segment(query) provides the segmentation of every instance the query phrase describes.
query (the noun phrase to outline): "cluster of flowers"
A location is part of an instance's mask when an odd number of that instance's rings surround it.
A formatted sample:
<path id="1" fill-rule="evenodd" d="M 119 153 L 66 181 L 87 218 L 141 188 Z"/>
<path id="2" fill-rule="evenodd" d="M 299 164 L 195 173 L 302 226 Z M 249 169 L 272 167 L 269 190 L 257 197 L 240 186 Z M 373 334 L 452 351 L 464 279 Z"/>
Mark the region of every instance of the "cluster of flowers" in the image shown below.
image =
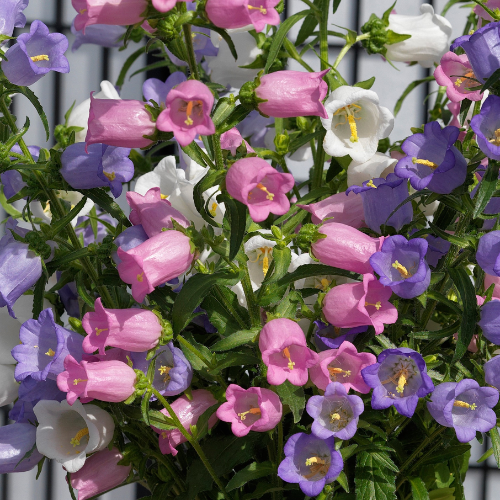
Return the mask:
<path id="1" fill-rule="evenodd" d="M 57 145 L 50 151 L 26 145 L 8 110 L 7 95 L 38 81 L 50 71 L 68 73 L 67 39 L 36 20 L 2 55 L 0 109 L 13 137 L 0 147 L 3 198 L 27 201 L 24 211 L 8 222 L 0 246 L 0 310 L 4 325 L 0 341 L 0 405 L 14 404 L 8 416 L 14 423 L 0 428 L 0 473 L 29 471 L 45 457 L 61 463 L 80 500 L 84 500 L 127 482 L 143 480 L 148 458 L 166 468 L 173 496 L 185 493 L 187 484 L 177 476 L 184 465 L 168 460 L 191 444 L 225 498 L 230 498 L 198 441 L 208 432 L 221 432 L 243 438 L 251 432 L 277 433 L 278 451 L 270 454 L 271 473 L 288 483 L 298 484 L 305 496 L 318 496 L 342 474 L 344 443 L 357 435 L 360 416 L 370 410 L 396 412 L 404 418 L 391 429 L 401 434 L 417 412 L 427 428 L 437 421 L 439 433 L 454 429 L 447 442 L 469 443 L 480 432 L 496 431 L 500 381 L 500 356 L 491 356 L 500 341 L 500 236 L 496 187 L 500 157 L 500 101 L 498 84 L 500 29 L 493 0 L 474 9 L 478 29 L 451 42 L 451 25 L 426 4 L 417 18 L 388 12 L 380 19 L 372 16 L 355 41 L 393 61 L 416 61 L 428 68 L 436 64 L 434 76 L 441 88 L 430 122 L 403 141 L 382 149 L 394 126 L 394 117 L 365 82 L 349 87 L 336 69 L 345 50 L 333 65 L 324 60 L 320 72 L 278 69 L 262 73 L 272 55 L 262 31 L 281 24 L 277 0 L 250 1 L 210 0 L 194 5 L 168 0 L 71 0 L 77 12 L 73 25 L 76 40 L 73 51 L 86 42 L 115 47 L 134 32 L 147 36 L 178 69 L 165 82 L 149 78 L 143 85 L 143 100 L 122 100 L 115 86 L 103 81 L 99 92 L 72 109 L 56 134 Z M 28 0 L 5 0 L 0 8 L 0 33 L 9 39 L 15 27 L 24 27 Z M 303 197 L 285 161 L 302 150 L 302 159 L 315 155 L 309 193 Z M 151 150 L 144 157 L 131 149 L 147 149 L 162 141 L 176 142 L 181 169 L 175 156 L 162 157 L 153 168 Z M 445 348 L 444 374 L 432 369 L 443 364 L 439 353 L 426 356 L 413 335 L 418 330 Z M 304 426 L 282 388 L 303 387 L 308 390 Z M 106 192 L 117 198 L 132 179 L 136 186 L 125 194 L 131 213 L 127 219 Z M 237 69 L 225 60 L 235 44 L 240 49 Z M 467 345 L 470 353 L 460 376 L 452 365 L 464 356 Z M 330 169 L 347 158 L 349 163 L 330 179 Z M 289 41 L 287 53 L 308 67 Z M 450 113 L 444 122 L 443 100 L 446 93 Z M 140 440 L 155 448 L 148 457 Z M 411 341 L 400 340 L 407 326 Z M 474 266 L 472 283 L 465 266 Z M 244 351 L 217 355 L 237 347 Z M 295 425 L 284 420 L 292 412 Z M 213 302 L 205 300 L 215 288 Z"/>

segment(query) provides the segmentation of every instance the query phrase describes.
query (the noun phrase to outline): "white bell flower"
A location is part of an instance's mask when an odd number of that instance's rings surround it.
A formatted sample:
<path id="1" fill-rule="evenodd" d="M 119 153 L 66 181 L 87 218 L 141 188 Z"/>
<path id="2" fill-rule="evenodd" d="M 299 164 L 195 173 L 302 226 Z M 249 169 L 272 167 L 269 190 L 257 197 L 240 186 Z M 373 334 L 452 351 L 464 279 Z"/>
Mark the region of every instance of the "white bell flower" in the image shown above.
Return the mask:
<path id="1" fill-rule="evenodd" d="M 434 63 L 439 63 L 441 58 L 449 49 L 452 32 L 452 27 L 449 21 L 445 18 L 434 13 L 433 7 L 427 3 L 420 6 L 421 16 L 411 16 L 395 14 L 389 14 L 389 24 L 388 29 L 393 31 L 398 34 L 404 34 L 411 35 L 411 38 L 405 40 L 391 45 L 386 45 L 387 51 L 386 56 L 390 61 L 405 62 L 410 62 L 415 61 L 425 68 L 430 68 L 434 66 Z"/>
<path id="2" fill-rule="evenodd" d="M 14 375 L 15 366 L 13 365 L 0 364 L 0 407 L 13 403 L 18 397 L 18 393 L 19 383 L 15 380 Z"/>
<path id="3" fill-rule="evenodd" d="M 90 110 L 90 98 L 77 105 L 73 108 L 68 119 L 68 127 L 74 126 L 79 127 L 83 127 L 84 130 L 75 133 L 75 142 L 84 142 L 87 134 L 89 114 Z M 106 80 L 103 80 L 100 85 L 101 91 L 93 94 L 93 99 L 120 99 L 120 96 L 112 83 Z"/>
<path id="4" fill-rule="evenodd" d="M 112 418 L 105 410 L 91 404 L 82 405 L 78 399 L 71 407 L 66 400 L 60 402 L 49 400 L 42 400 L 35 405 L 33 410 L 39 423 L 36 433 L 36 443 L 38 451 L 42 454 L 61 463 L 68 472 L 73 473 L 81 469 L 85 463 L 86 455 L 103 449 L 112 441 L 115 424 Z"/>
<path id="5" fill-rule="evenodd" d="M 335 157 L 350 155 L 352 159 L 358 162 L 364 162 L 369 160 L 377 150 L 379 140 L 388 137 L 394 127 L 394 117 L 388 109 L 379 105 L 379 98 L 375 92 L 356 87 L 342 86 L 331 92 L 324 105 L 329 118 L 321 118 L 322 126 L 327 130 L 323 145 L 326 153 Z"/>
<path id="6" fill-rule="evenodd" d="M 347 170 L 347 183 L 348 187 L 355 185 L 361 186 L 363 182 L 367 181 L 374 178 L 386 177 L 390 173 L 394 172 L 395 165 L 397 164 L 397 160 L 381 153 L 377 152 L 366 162 L 352 161 Z"/>

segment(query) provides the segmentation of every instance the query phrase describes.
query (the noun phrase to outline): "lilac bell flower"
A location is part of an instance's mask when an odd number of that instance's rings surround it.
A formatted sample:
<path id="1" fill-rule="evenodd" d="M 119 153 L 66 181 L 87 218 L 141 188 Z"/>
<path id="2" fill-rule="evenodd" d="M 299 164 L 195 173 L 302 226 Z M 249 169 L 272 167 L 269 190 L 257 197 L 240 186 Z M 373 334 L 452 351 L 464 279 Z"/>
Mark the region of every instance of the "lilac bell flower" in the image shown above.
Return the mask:
<path id="1" fill-rule="evenodd" d="M 492 276 L 500 276 L 500 230 L 496 230 L 485 234 L 480 238 L 476 255 L 477 264 L 488 274 Z"/>
<path id="2" fill-rule="evenodd" d="M 362 326 L 351 328 L 344 328 L 336 327 L 332 325 L 326 324 L 319 320 L 314 322 L 318 328 L 315 334 L 314 344 L 315 344 L 318 350 L 322 351 L 332 349 L 338 349 L 343 342 L 347 340 L 352 343 L 358 334 L 366 332 L 369 326 Z"/>
<path id="3" fill-rule="evenodd" d="M 26 18 L 22 11 L 28 6 L 29 0 L 2 0 L 0 7 L 0 35 L 12 36 L 14 28 L 23 28 L 26 23 Z"/>
<path id="4" fill-rule="evenodd" d="M 308 414 L 314 419 L 311 430 L 314 435 L 319 438 L 324 439 L 334 436 L 339 439 L 346 440 L 352 438 L 356 432 L 360 414 L 364 412 L 364 407 L 362 399 L 355 395 L 348 395 L 344 386 L 338 382 L 331 382 L 327 387 L 323 396 L 313 396 L 308 400 L 306 409 Z"/>
<path id="5" fill-rule="evenodd" d="M 80 142 L 69 146 L 61 156 L 62 167 L 60 171 L 65 180 L 75 189 L 88 189 L 98 187 L 109 187 L 115 198 L 120 197 L 122 190 L 122 184 L 131 180 L 134 174 L 134 163 L 129 159 L 130 149 L 110 146 L 103 144 L 93 144 L 89 145 L 86 153 L 86 143 Z"/>
<path id="6" fill-rule="evenodd" d="M 487 387 L 480 387 L 476 380 L 464 379 L 459 382 L 446 382 L 438 385 L 431 396 L 432 401 L 427 403 L 427 407 L 433 418 L 440 424 L 446 427 L 454 427 L 459 442 L 466 443 L 474 439 L 477 431 L 486 433 L 496 425 L 496 415 L 492 408 L 497 404 L 499 397 L 498 389 Z"/>
<path id="7" fill-rule="evenodd" d="M 482 152 L 488 157 L 500 161 L 500 97 L 493 95 L 489 95 L 482 105 L 480 113 L 472 118 L 470 125 L 473 130 L 476 134 L 477 143 Z"/>
<path id="8" fill-rule="evenodd" d="M 248 140 L 253 147 L 266 147 L 265 140 L 266 133 L 270 130 L 268 126 L 274 123 L 274 118 L 266 117 L 262 116 L 257 110 L 253 110 L 247 117 L 236 126 L 243 138 Z"/>
<path id="9" fill-rule="evenodd" d="M 219 49 L 213 45 L 210 35 L 210 30 L 206 28 L 196 27 L 193 30 L 193 46 L 197 63 L 198 62 L 199 64 L 204 56 L 218 56 Z M 166 51 L 170 58 L 173 64 L 177 66 L 186 67 L 188 63 L 178 58 L 166 48 Z M 188 3 L 188 10 L 194 10 L 189 8 L 190 4 L 194 6 L 194 2 L 192 3 Z"/>
<path id="10" fill-rule="evenodd" d="M 173 341 L 157 349 L 156 356 L 152 362 L 155 363 L 153 386 L 158 392 L 164 396 L 174 396 L 180 394 L 190 386 L 193 374 L 192 367 L 185 357 L 181 350 L 173 345 Z M 133 361 L 133 368 L 147 373 L 150 362 L 146 360 L 146 352 L 142 353 L 131 353 L 131 357 Z M 156 399 L 153 395 L 152 400 Z"/>
<path id="11" fill-rule="evenodd" d="M 411 418 L 415 411 L 419 398 L 424 397 L 434 390 L 434 386 L 427 372 L 425 361 L 419 353 L 409 348 L 398 348 L 383 350 L 378 357 L 378 362 L 363 369 L 362 374 L 365 383 L 373 389 L 371 405 L 373 409 L 380 410 L 386 409 L 393 405 L 400 414 Z"/>
<path id="12" fill-rule="evenodd" d="M 3 186 L 3 190 L 6 197 L 8 199 L 16 195 L 23 187 L 27 186 L 26 182 L 24 182 L 20 173 L 16 170 L 8 170 L 0 174 L 0 181 Z M 39 157 L 40 147 L 36 146 L 28 146 L 28 150 L 36 163 Z M 21 148 L 16 144 L 11 149 L 12 153 L 22 154 Z M 18 160 L 14 157 L 10 157 L 11 161 Z"/>
<path id="13" fill-rule="evenodd" d="M 16 472 L 24 472 L 33 469 L 43 457 L 36 448 L 28 459 L 23 457 L 34 447 L 36 440 L 36 426 L 26 423 L 17 423 L 0 427 L 0 474 Z"/>
<path id="14" fill-rule="evenodd" d="M 22 344 L 15 346 L 12 350 L 12 355 L 18 363 L 15 369 L 15 378 L 19 381 L 23 380 L 29 376 L 36 380 L 41 381 L 49 378 L 55 380 L 58 374 L 64 371 L 63 361 L 68 354 L 81 361 L 83 355 L 82 342 L 83 338 L 78 334 L 62 327 L 55 322 L 52 309 L 48 308 L 40 313 L 38 320 L 31 319 L 22 324 L 20 331 L 20 339 Z"/>
<path id="15" fill-rule="evenodd" d="M 401 147 L 407 156 L 399 160 L 395 168 L 395 174 L 400 177 L 409 179 L 413 189 L 420 190 L 426 188 L 434 192 L 442 194 L 448 194 L 465 181 L 467 170 L 467 163 L 464 157 L 454 145 L 460 133 L 457 127 L 449 126 L 442 129 L 437 121 L 425 124 L 423 133 L 418 133 L 406 138 Z"/>
<path id="16" fill-rule="evenodd" d="M 154 101 L 159 105 L 164 104 L 166 100 L 167 95 L 173 87 L 187 80 L 185 74 L 178 70 L 170 75 L 165 82 L 155 78 L 148 79 L 143 83 L 142 92 L 146 101 Z"/>
<path id="17" fill-rule="evenodd" d="M 426 260 L 429 265 L 433 267 L 436 267 L 439 261 L 443 256 L 447 254 L 451 246 L 451 243 L 439 237 L 428 235 L 425 238 L 428 244 L 428 250 L 426 256 Z"/>
<path id="18" fill-rule="evenodd" d="M 57 292 L 66 311 L 70 317 L 80 318 L 80 308 L 78 298 L 79 298 L 75 282 L 69 282 L 58 290 Z M 57 270 L 56 275 L 58 282 L 61 278 L 62 273 Z"/>
<path id="19" fill-rule="evenodd" d="M 335 438 L 321 439 L 313 435 L 308 435 L 304 433 L 298 433 L 291 436 L 285 445 L 284 450 L 286 458 L 279 464 L 278 475 L 283 481 L 290 483 L 297 483 L 304 494 L 310 497 L 314 497 L 320 494 L 326 484 L 332 483 L 339 475 L 343 467 L 343 461 L 339 452 L 335 450 Z"/>
<path id="20" fill-rule="evenodd" d="M 379 252 L 374 253 L 370 258 L 370 264 L 375 271 L 380 277 L 379 281 L 385 286 L 389 286 L 393 292 L 403 298 L 407 299 L 416 297 L 424 292 L 430 284 L 431 272 L 425 258 L 428 246 L 427 240 L 420 238 L 415 238 L 408 241 L 404 236 L 396 235 L 385 239 Z"/>
<path id="21" fill-rule="evenodd" d="M 497 355 L 487 362 L 484 365 L 485 380 L 487 384 L 496 387 L 498 390 L 500 387 L 500 356 Z"/>
<path id="22" fill-rule="evenodd" d="M 376 178 L 363 182 L 362 186 L 352 186 L 347 189 L 346 195 L 353 191 L 357 194 L 361 194 L 363 205 L 365 221 L 368 227 L 380 234 L 381 232 L 380 226 L 384 224 L 391 226 L 398 232 L 405 224 L 411 223 L 413 216 L 413 211 L 411 203 L 407 203 L 401 207 L 388 219 L 390 215 L 409 195 L 407 181 L 390 172 L 386 179 L 382 178 Z"/>
<path id="23" fill-rule="evenodd" d="M 480 320 L 478 324 L 482 330 L 484 337 L 489 341 L 497 345 L 500 345 L 500 300 L 492 300 L 483 304 L 480 310 Z"/>
<path id="24" fill-rule="evenodd" d="M 99 24 L 87 26 L 85 32 L 76 30 L 73 20 L 71 27 L 71 32 L 75 37 L 71 50 L 74 52 L 83 44 L 93 44 L 109 48 L 119 47 L 123 45 L 123 41 L 119 39 L 125 34 L 127 28 L 117 25 L 99 25 Z"/>
<path id="25" fill-rule="evenodd" d="M 117 247 L 125 251 L 131 250 L 147 240 L 148 237 L 142 226 L 143 225 L 138 224 L 127 228 L 115 238 L 114 243 Z M 114 261 L 117 265 L 122 261 L 118 256 L 116 250 L 111 256 Z"/>
<path id="26" fill-rule="evenodd" d="M 32 85 L 50 71 L 56 71 L 62 73 L 68 73 L 70 69 L 68 61 L 64 55 L 68 47 L 68 40 L 63 34 L 57 33 L 50 34 L 47 26 L 37 19 L 31 25 L 29 33 L 23 33 L 17 37 L 17 43 L 8 49 L 5 55 L 7 59 L 2 61 L 1 67 L 8 80 L 15 85 L 26 86 Z"/>

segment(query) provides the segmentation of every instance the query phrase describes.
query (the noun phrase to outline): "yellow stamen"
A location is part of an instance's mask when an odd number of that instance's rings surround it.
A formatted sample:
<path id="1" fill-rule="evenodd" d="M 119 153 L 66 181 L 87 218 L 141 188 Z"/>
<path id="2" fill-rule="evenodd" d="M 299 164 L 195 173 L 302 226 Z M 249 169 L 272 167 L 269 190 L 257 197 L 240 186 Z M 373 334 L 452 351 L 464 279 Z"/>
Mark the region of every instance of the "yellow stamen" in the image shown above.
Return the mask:
<path id="1" fill-rule="evenodd" d="M 213 202 L 211 208 L 209 211 L 209 212 L 214 218 L 216 215 L 217 207 L 218 207 L 217 203 Z"/>
<path id="2" fill-rule="evenodd" d="M 269 269 L 269 259 L 267 253 L 267 251 L 264 255 L 262 264 L 263 272 L 264 276 L 266 276 Z"/>
<path id="3" fill-rule="evenodd" d="M 90 433 L 89 432 L 88 428 L 84 428 L 80 430 L 79 430 L 75 436 L 75 437 L 70 440 L 70 444 L 72 444 L 74 448 L 75 447 L 80 445 L 80 441 L 86 436 Z"/>
<path id="4" fill-rule="evenodd" d="M 438 168 L 439 165 L 435 164 L 435 163 L 428 160 L 416 158 L 417 157 L 413 157 L 411 161 L 415 164 L 422 164 L 427 166 L 434 170 L 434 169 Z"/>
<path id="5" fill-rule="evenodd" d="M 325 462 L 325 460 L 319 457 L 314 456 L 307 459 L 305 463 L 306 466 L 310 467 L 310 474 L 302 476 L 306 479 L 309 479 L 319 473 L 324 476 L 327 472 L 330 465 Z"/>
<path id="6" fill-rule="evenodd" d="M 375 304 L 371 303 L 365 302 L 365 307 L 368 306 L 374 306 L 377 310 L 378 311 L 382 306 L 380 301 L 376 302 Z"/>
<path id="7" fill-rule="evenodd" d="M 264 15 L 268 14 L 267 13 L 267 9 L 263 8 L 263 6 L 257 7 L 250 5 L 248 5 L 248 9 L 251 10 L 258 10 Z"/>
<path id="8" fill-rule="evenodd" d="M 50 214 L 50 203 L 48 200 L 47 202 L 44 209 L 43 210 L 44 214 Z"/>
<path id="9" fill-rule="evenodd" d="M 490 139 L 489 142 L 496 146 L 500 146 L 500 129 L 496 129 L 494 133 L 494 138 Z"/>
<path id="10" fill-rule="evenodd" d="M 55 355 L 55 351 L 53 351 L 50 347 L 49 350 L 44 354 L 50 357 L 54 357 Z"/>
<path id="11" fill-rule="evenodd" d="M 321 279 L 321 286 L 323 289 L 324 291 L 330 284 L 330 283 L 326 278 L 322 278 L 324 279 Z"/>
<path id="12" fill-rule="evenodd" d="M 162 195 L 160 195 L 162 200 L 167 199 L 168 199 L 168 196 L 166 195 L 160 194 Z"/>
<path id="13" fill-rule="evenodd" d="M 250 259 L 250 262 L 259 262 L 262 256 L 262 266 L 264 277 L 265 277 L 269 269 L 270 261 L 272 257 L 271 256 L 272 248 L 270 247 L 262 247 L 257 249 L 257 256 L 254 261 Z"/>
<path id="14" fill-rule="evenodd" d="M 143 282 L 143 280 L 144 272 L 143 272 L 139 274 L 137 274 L 137 281 L 139 282 Z"/>
<path id="15" fill-rule="evenodd" d="M 370 181 L 366 183 L 366 186 L 369 187 L 377 189 L 377 186 L 373 183 L 373 179 L 370 180 Z"/>
<path id="16" fill-rule="evenodd" d="M 268 190 L 262 183 L 258 183 L 256 187 L 261 190 L 267 194 L 266 199 L 273 201 L 274 197 L 274 194 L 268 191 Z"/>
<path id="17" fill-rule="evenodd" d="M 97 337 L 98 336 L 103 332 L 108 330 L 107 328 L 101 329 L 100 329 L 96 327 L 95 329 L 95 333 Z"/>
<path id="18" fill-rule="evenodd" d="M 161 365 L 159 369 L 157 370 L 159 371 L 161 375 L 165 375 L 164 380 L 163 378 L 164 383 L 166 383 L 170 380 L 169 371 L 173 368 L 167 366 Z"/>
<path id="19" fill-rule="evenodd" d="M 362 117 L 356 117 L 355 113 L 360 111 L 362 109 L 360 105 L 352 104 L 341 108 L 334 113 L 334 115 L 340 115 L 346 119 L 346 121 L 340 122 L 334 127 L 348 123 L 351 132 L 350 141 L 353 143 L 358 142 L 359 139 L 357 131 L 356 120 L 358 120 Z"/>
<path id="20" fill-rule="evenodd" d="M 401 373 L 401 375 L 399 377 L 397 386 L 396 391 L 400 394 L 402 394 L 404 391 L 404 387 L 407 383 L 407 381 L 406 377 L 404 373 Z"/>
<path id="21" fill-rule="evenodd" d="M 407 268 L 402 265 L 396 260 L 392 265 L 392 267 L 396 269 L 400 274 L 403 279 L 406 279 L 412 276 L 412 274 L 408 272 Z"/>
<path id="22" fill-rule="evenodd" d="M 37 55 L 39 56 L 35 56 L 31 57 L 31 60 L 34 62 L 45 61 L 49 61 L 49 56 L 47 55 Z"/>
<path id="23" fill-rule="evenodd" d="M 202 107 L 203 103 L 200 99 L 195 101 L 187 101 L 186 106 L 185 110 L 183 105 L 179 110 L 187 112 L 186 113 L 187 119 L 183 122 L 187 125 L 190 126 L 194 123 L 191 117 L 193 113 L 195 107 L 198 108 L 197 113 L 199 115 L 201 115 L 201 111 L 200 107 Z"/>
<path id="24" fill-rule="evenodd" d="M 354 143 L 354 142 L 358 142 L 358 138 L 357 129 L 354 116 L 348 114 L 347 118 L 349 125 L 351 133 L 350 141 Z"/>
<path id="25" fill-rule="evenodd" d="M 458 78 L 454 83 L 455 86 L 459 87 L 463 82 L 463 78 Z"/>
<path id="26" fill-rule="evenodd" d="M 79 384 L 81 382 L 85 382 L 89 380 L 87 379 L 78 379 L 78 378 L 73 380 L 73 385 L 75 386 Z"/>
<path id="27" fill-rule="evenodd" d="M 168 436 L 166 431 L 162 431 L 161 436 L 163 439 L 167 439 Z"/>
<path id="28" fill-rule="evenodd" d="M 250 414 L 255 415 L 261 415 L 261 411 L 260 408 L 255 408 L 253 407 L 248 410 L 248 411 L 240 413 L 237 414 L 241 421 L 243 421 L 246 419 L 246 415 L 250 413 Z"/>
<path id="29" fill-rule="evenodd" d="M 458 407 L 471 409 L 469 410 L 474 410 L 478 407 L 477 406 L 474 402 L 472 405 L 468 403 L 459 400 L 455 400 L 453 406 Z"/>
<path id="30" fill-rule="evenodd" d="M 110 173 L 104 172 L 103 171 L 104 176 L 108 178 L 108 180 L 112 181 L 115 180 L 116 176 L 115 172 Z"/>
<path id="31" fill-rule="evenodd" d="M 331 377 L 332 376 L 335 380 L 337 376 L 338 375 L 343 374 L 343 376 L 344 378 L 349 376 L 351 375 L 351 371 L 349 370 L 343 370 L 342 368 L 336 367 L 327 367 Z"/>
<path id="32" fill-rule="evenodd" d="M 87 9 L 82 9 L 78 12 L 81 14 L 85 14 L 83 13 L 87 12 Z"/>
<path id="33" fill-rule="evenodd" d="M 341 417 L 339 413 L 334 413 L 330 414 L 331 419 L 331 423 L 332 423 L 336 420 L 340 420 L 341 418 Z"/>
<path id="34" fill-rule="evenodd" d="M 290 353 L 288 347 L 282 351 L 284 357 L 288 359 L 288 369 L 293 370 L 295 363 L 296 362 L 292 362 L 291 359 Z"/>

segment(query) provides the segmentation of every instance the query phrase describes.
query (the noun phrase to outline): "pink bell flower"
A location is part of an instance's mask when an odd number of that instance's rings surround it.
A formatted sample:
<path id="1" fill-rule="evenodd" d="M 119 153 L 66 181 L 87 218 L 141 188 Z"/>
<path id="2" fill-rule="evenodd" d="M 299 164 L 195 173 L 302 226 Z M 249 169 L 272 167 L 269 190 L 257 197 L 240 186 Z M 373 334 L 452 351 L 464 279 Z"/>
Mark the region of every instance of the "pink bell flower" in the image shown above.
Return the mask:
<path id="1" fill-rule="evenodd" d="M 192 391 L 192 399 L 190 400 L 184 395 L 176 399 L 170 406 L 179 419 L 185 429 L 191 434 L 190 426 L 195 425 L 202 414 L 209 408 L 218 403 L 212 394 L 206 390 L 201 389 Z M 159 447 L 162 454 L 171 454 L 175 457 L 178 452 L 176 448 L 178 445 L 187 441 L 179 429 L 169 430 L 161 430 L 152 426 L 152 429 L 159 434 Z M 216 414 L 213 414 L 208 421 L 208 428 L 210 429 L 214 426 L 218 419 Z M 160 412 L 169 417 L 169 412 L 163 408 Z"/>
<path id="2" fill-rule="evenodd" d="M 279 0 L 208 0 L 205 9 L 208 17 L 215 26 L 226 29 L 233 29 L 245 27 L 253 24 L 254 29 L 258 32 L 262 31 L 266 25 L 278 25 L 280 22 L 280 16 L 274 7 L 279 4 Z"/>
<path id="3" fill-rule="evenodd" d="M 367 366 L 377 363 L 376 356 L 370 353 L 362 352 L 359 353 L 354 345 L 348 341 L 344 341 L 338 349 L 334 349 L 323 351 L 319 353 L 319 362 L 310 369 L 310 373 L 311 381 L 320 389 L 324 391 L 330 382 L 340 382 L 348 392 L 351 389 L 364 394 L 369 393 L 371 389 L 364 381 L 361 374 L 361 370 Z"/>
<path id="4" fill-rule="evenodd" d="M 328 114 L 322 103 L 328 91 L 327 83 L 322 79 L 331 69 L 327 69 L 320 72 L 312 72 L 285 70 L 275 72 L 261 76 L 259 85 L 255 90 L 256 97 L 267 102 L 259 102 L 258 109 L 262 114 L 273 117 L 280 117 L 284 118 L 302 116 L 319 116 L 326 119 Z"/>
<path id="5" fill-rule="evenodd" d="M 124 457 L 117 448 L 108 449 L 104 448 L 86 459 L 84 466 L 76 472 L 71 474 L 71 484 L 72 488 L 78 491 L 78 500 L 86 500 L 101 494 L 122 484 L 129 476 L 131 469 L 131 465 L 125 466 L 117 464 Z"/>
<path id="6" fill-rule="evenodd" d="M 392 294 L 391 288 L 383 286 L 372 274 L 363 274 L 363 282 L 339 285 L 331 289 L 326 295 L 323 301 L 323 313 L 328 322 L 340 328 L 349 328 L 367 325 L 373 325 L 376 335 L 384 332 L 384 324 L 392 324 L 397 321 L 398 313 L 396 308 L 388 301 Z"/>
<path id="7" fill-rule="evenodd" d="M 494 287 L 493 290 L 493 294 L 492 296 L 500 299 L 500 277 L 494 276 L 487 274 L 485 274 L 484 283 L 484 289 L 487 290 L 493 283 Z"/>
<path id="8" fill-rule="evenodd" d="M 114 25 L 133 25 L 142 22 L 148 5 L 146 0 L 72 0 L 72 5 L 78 13 L 74 21 L 75 29 L 80 32 L 82 29 L 85 34 L 85 27 L 95 24 Z"/>
<path id="9" fill-rule="evenodd" d="M 104 355 L 106 346 L 116 347 L 133 352 L 143 352 L 153 348 L 157 345 L 162 331 L 162 327 L 158 318 L 153 312 L 136 308 L 122 309 L 105 309 L 99 297 L 94 304 L 95 312 L 88 312 L 83 316 L 82 325 L 87 334 L 83 341 L 83 348 L 86 353 L 92 353 L 99 349 L 99 354 Z"/>
<path id="10" fill-rule="evenodd" d="M 458 55 L 450 51 L 443 55 L 441 59 L 440 64 L 434 71 L 434 76 L 438 84 L 446 87 L 446 93 L 451 102 L 459 102 L 466 98 L 472 101 L 480 101 L 483 97 L 479 90 L 471 91 L 466 88 L 476 87 L 480 84 L 475 80 L 475 75 L 471 65 L 466 54 Z"/>
<path id="11" fill-rule="evenodd" d="M 126 197 L 131 210 L 129 218 L 134 225 L 141 225 L 148 236 L 151 237 L 164 231 L 164 228 L 169 229 L 173 229 L 172 218 L 182 226 L 187 228 L 191 223 L 179 211 L 172 207 L 171 203 L 167 199 L 163 198 L 159 187 L 151 188 L 143 197 L 141 194 L 131 191 L 127 192 Z"/>
<path id="12" fill-rule="evenodd" d="M 294 179 L 291 174 L 279 173 L 264 160 L 257 157 L 239 159 L 229 168 L 226 178 L 226 189 L 231 196 L 247 206 L 251 217 L 256 222 L 260 222 L 266 219 L 270 213 L 277 215 L 283 215 L 290 209 L 290 203 L 286 195 L 294 185 Z"/>
<path id="13" fill-rule="evenodd" d="M 234 127 L 228 131 L 221 134 L 220 140 L 221 144 L 221 148 L 225 150 L 229 150 L 234 157 L 236 154 L 236 149 L 244 142 L 246 149 L 247 153 L 256 153 L 246 140 L 244 140 L 239 131 L 236 127 Z"/>
<path id="14" fill-rule="evenodd" d="M 154 142 L 143 136 L 151 136 L 155 131 L 155 124 L 146 108 L 144 102 L 136 100 L 104 99 L 95 99 L 91 92 L 90 101 L 90 109 L 88 123 L 88 129 L 85 141 L 87 146 L 96 143 L 101 143 L 113 146 L 131 148 L 142 148 L 150 146 Z"/>
<path id="15" fill-rule="evenodd" d="M 128 251 L 118 248 L 117 255 L 121 261 L 117 267 L 121 280 L 132 286 L 132 295 L 137 302 L 142 303 L 146 295 L 150 293 L 159 285 L 178 277 L 189 269 L 195 256 L 191 249 L 191 240 L 182 233 L 174 230 L 168 230 L 156 235 Z"/>
<path id="16" fill-rule="evenodd" d="M 128 364 L 130 357 L 130 352 L 117 348 L 111 348 L 106 350 L 104 354 L 94 354 L 82 353 L 82 359 L 89 362 L 97 362 L 102 361 L 117 360 Z"/>
<path id="17" fill-rule="evenodd" d="M 297 205 L 301 208 L 312 214 L 312 224 L 320 224 L 326 218 L 334 217 L 332 222 L 348 225 L 354 228 L 366 227 L 364 219 L 364 212 L 362 198 L 351 191 L 347 196 L 344 192 L 338 193 L 316 203 L 305 205 Z"/>
<path id="18" fill-rule="evenodd" d="M 304 333 L 299 325 L 294 321 L 284 318 L 278 318 L 267 323 L 260 332 L 259 346 L 264 364 L 268 367 L 267 376 L 268 383 L 272 385 L 280 385 L 287 380 L 293 385 L 302 386 L 308 382 L 308 369 L 315 365 L 319 359 L 318 354 L 308 348 Z"/>
<path id="19" fill-rule="evenodd" d="M 265 432 L 274 428 L 280 422 L 282 415 L 282 405 L 279 396 L 271 390 L 258 387 L 252 387 L 246 390 L 239 386 L 231 383 L 226 390 L 226 396 L 227 402 L 222 404 L 217 411 L 217 416 L 220 420 L 231 423 L 231 429 L 234 435 L 238 437 L 242 437 L 248 434 L 252 430 L 258 432 Z"/>
<path id="20" fill-rule="evenodd" d="M 82 403 L 86 403 L 94 399 L 110 402 L 122 402 L 129 398 L 135 391 L 136 373 L 128 364 L 116 360 L 96 362 L 77 361 L 69 354 L 64 361 L 65 370 L 57 376 L 57 385 L 60 390 L 67 393 L 67 401 L 71 406 L 79 397 Z"/>
<path id="21" fill-rule="evenodd" d="M 174 88 L 167 94 L 166 101 L 166 109 L 161 112 L 157 119 L 157 128 L 162 131 L 169 132 L 173 132 L 175 138 L 182 147 L 189 145 L 197 135 L 211 135 L 215 133 L 215 127 L 210 115 L 214 101 L 214 96 L 208 87 L 199 81 L 195 80 L 189 80 L 181 83 Z"/>
<path id="22" fill-rule="evenodd" d="M 193 0 L 152 0 L 153 7 L 158 11 L 161 12 L 167 12 L 173 9 L 176 5 L 177 1 L 180 1 L 189 2 Z"/>
<path id="23" fill-rule="evenodd" d="M 362 274 L 370 273 L 374 272 L 368 260 L 374 253 L 379 251 L 384 240 L 384 237 L 375 238 L 371 237 L 352 227 L 344 224 L 333 222 L 329 222 L 319 228 L 319 232 L 327 237 L 319 239 L 311 245 L 313 255 L 324 264 Z M 336 323 L 331 322 L 337 326 L 341 326 Z"/>

